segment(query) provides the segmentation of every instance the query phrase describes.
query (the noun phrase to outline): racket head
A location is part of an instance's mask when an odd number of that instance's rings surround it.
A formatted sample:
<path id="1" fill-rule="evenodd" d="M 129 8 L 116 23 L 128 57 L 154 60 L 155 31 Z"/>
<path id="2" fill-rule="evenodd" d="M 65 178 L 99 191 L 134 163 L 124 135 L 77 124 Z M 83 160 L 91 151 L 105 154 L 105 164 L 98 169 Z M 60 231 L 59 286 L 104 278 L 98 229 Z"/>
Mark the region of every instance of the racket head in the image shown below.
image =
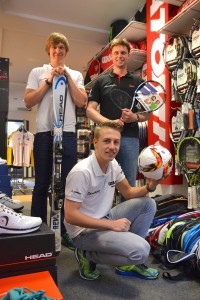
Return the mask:
<path id="1" fill-rule="evenodd" d="M 171 109 L 170 120 L 170 124 L 169 129 L 170 137 L 173 143 L 176 145 L 179 143 L 183 136 L 183 119 L 182 112 L 180 107 L 176 107 Z"/>
<path id="2" fill-rule="evenodd" d="M 120 110 L 127 108 L 129 109 L 131 108 L 133 99 L 132 98 L 128 93 L 118 88 L 115 88 L 110 91 L 110 98 L 113 104 Z"/>
<path id="3" fill-rule="evenodd" d="M 133 106 L 137 108 L 137 112 L 141 113 L 146 112 L 152 112 L 157 110 L 165 103 L 166 99 L 166 92 L 162 84 L 161 84 L 157 81 L 152 80 L 148 80 L 140 84 L 135 91 L 133 98 L 132 106 L 131 108 L 132 110 Z"/>
<path id="4" fill-rule="evenodd" d="M 184 171 L 187 175 L 191 174 L 198 173 L 200 168 L 200 141 L 198 138 L 194 137 L 186 137 L 178 144 L 177 151 L 177 159 Z M 191 185 L 191 182 L 189 182 L 189 185 Z"/>

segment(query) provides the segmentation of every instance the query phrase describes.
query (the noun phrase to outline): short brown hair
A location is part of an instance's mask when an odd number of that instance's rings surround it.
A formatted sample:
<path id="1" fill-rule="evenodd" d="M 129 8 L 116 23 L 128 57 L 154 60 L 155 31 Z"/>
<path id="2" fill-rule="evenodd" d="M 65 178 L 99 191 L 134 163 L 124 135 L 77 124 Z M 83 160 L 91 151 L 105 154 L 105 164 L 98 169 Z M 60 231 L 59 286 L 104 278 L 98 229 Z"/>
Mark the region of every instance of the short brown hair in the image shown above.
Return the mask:
<path id="1" fill-rule="evenodd" d="M 122 126 L 121 126 L 115 122 L 104 122 L 99 124 L 95 127 L 94 134 L 94 138 L 97 139 L 100 137 L 100 133 L 102 128 L 110 128 L 115 130 L 119 132 L 120 134 L 122 131 Z"/>
<path id="2" fill-rule="evenodd" d="M 59 43 L 63 43 L 65 47 L 67 52 L 69 51 L 69 43 L 67 39 L 64 35 L 60 33 L 55 32 L 53 33 L 52 33 L 48 36 L 45 47 L 45 50 L 49 56 L 49 51 L 51 46 L 58 45 Z"/>
<path id="3" fill-rule="evenodd" d="M 130 43 L 126 40 L 128 39 L 125 38 L 115 38 L 117 39 L 113 39 L 110 44 L 110 52 L 112 52 L 113 47 L 118 45 L 125 46 L 127 49 L 129 54 L 131 49 Z"/>

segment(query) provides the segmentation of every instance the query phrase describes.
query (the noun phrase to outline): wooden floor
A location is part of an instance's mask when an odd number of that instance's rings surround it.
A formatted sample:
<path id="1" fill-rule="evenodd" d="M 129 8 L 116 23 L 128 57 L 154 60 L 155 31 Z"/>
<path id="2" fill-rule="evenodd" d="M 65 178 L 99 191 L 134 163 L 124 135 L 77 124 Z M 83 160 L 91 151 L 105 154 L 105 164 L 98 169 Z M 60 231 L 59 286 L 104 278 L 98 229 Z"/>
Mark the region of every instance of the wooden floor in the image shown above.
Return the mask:
<path id="1" fill-rule="evenodd" d="M 13 195 L 12 198 L 14 200 L 19 200 L 23 202 L 31 202 L 32 196 L 33 195 Z"/>

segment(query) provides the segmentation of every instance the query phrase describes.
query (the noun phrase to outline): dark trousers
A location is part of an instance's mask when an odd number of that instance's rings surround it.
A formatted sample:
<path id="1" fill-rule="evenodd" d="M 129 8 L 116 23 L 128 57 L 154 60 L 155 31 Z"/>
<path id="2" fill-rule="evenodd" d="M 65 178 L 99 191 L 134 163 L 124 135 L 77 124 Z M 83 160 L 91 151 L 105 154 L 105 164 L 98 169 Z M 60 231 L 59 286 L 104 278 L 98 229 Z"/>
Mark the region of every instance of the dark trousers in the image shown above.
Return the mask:
<path id="1" fill-rule="evenodd" d="M 33 153 L 34 151 L 35 177 L 35 184 L 32 197 L 31 216 L 41 217 L 43 222 L 47 223 L 47 200 L 49 187 L 51 183 L 52 177 L 53 155 L 53 137 L 51 132 L 44 132 L 42 133 L 37 133 L 35 136 Z M 63 132 L 63 152 L 61 172 L 61 177 L 64 190 L 67 175 L 72 168 L 77 162 L 77 141 L 76 134 L 68 132 Z M 64 204 L 61 211 L 61 235 L 66 231 L 65 227 L 63 223 L 64 217 Z"/>

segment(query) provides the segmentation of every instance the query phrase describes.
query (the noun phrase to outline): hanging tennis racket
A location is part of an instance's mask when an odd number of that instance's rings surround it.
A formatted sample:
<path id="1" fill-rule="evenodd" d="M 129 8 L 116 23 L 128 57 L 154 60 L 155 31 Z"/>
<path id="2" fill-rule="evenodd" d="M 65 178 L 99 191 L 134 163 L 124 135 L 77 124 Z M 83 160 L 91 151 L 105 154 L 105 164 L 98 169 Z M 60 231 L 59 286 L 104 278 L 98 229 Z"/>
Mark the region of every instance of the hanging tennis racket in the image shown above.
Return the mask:
<path id="1" fill-rule="evenodd" d="M 189 49 L 192 56 L 197 58 L 200 57 L 200 19 L 197 20 L 196 19 L 190 31 L 189 38 Z"/>
<path id="2" fill-rule="evenodd" d="M 183 129 L 183 122 L 182 111 L 180 107 L 176 107 L 171 109 L 170 122 L 169 131 L 170 137 L 174 146 L 175 154 L 175 175 L 177 175 L 177 176 L 181 174 L 181 170 L 177 160 L 177 148 L 178 144 L 185 136 L 185 132 Z"/>
<path id="3" fill-rule="evenodd" d="M 199 139 L 195 137 L 187 137 L 182 140 L 178 145 L 177 150 L 177 159 L 185 175 L 186 179 L 188 183 L 188 209 L 196 208 L 197 206 L 197 199 L 196 186 L 198 185 L 200 177 L 200 139 Z"/>
<path id="4" fill-rule="evenodd" d="M 135 112 L 139 112 L 139 113 L 156 111 L 157 110 L 165 103 L 166 99 L 166 92 L 164 88 L 159 82 L 151 80 L 142 83 L 137 87 L 134 93 L 133 98 L 127 93 L 117 88 L 112 89 L 110 93 L 111 100 L 116 107 L 121 110 L 127 108 L 134 111 Z"/>
<path id="5" fill-rule="evenodd" d="M 163 53 L 162 53 L 164 61 L 166 67 L 170 72 L 174 70 L 176 68 L 178 61 L 189 56 L 189 51 L 187 37 L 183 36 L 171 36 L 164 44 L 163 49 Z"/>
<path id="6" fill-rule="evenodd" d="M 178 65 L 175 71 L 174 70 L 176 84 L 175 84 L 177 91 L 179 99 L 182 103 L 183 126 L 185 131 L 188 131 L 188 135 L 189 135 L 193 136 L 197 128 L 196 115 L 194 108 L 194 104 L 196 95 L 197 70 L 197 63 L 194 59 L 190 59 L 184 58 L 186 59 L 181 60 Z"/>

